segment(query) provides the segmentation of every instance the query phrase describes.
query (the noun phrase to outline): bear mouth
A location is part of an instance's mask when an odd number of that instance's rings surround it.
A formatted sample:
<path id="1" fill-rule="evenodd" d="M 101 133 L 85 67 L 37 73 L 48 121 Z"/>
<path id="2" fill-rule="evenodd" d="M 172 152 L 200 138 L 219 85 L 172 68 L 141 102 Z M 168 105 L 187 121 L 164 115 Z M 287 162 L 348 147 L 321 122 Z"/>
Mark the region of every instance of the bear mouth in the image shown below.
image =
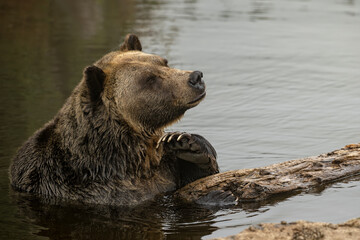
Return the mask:
<path id="1" fill-rule="evenodd" d="M 206 92 L 204 92 L 192 101 L 188 103 L 189 105 L 199 102 L 206 96 Z"/>

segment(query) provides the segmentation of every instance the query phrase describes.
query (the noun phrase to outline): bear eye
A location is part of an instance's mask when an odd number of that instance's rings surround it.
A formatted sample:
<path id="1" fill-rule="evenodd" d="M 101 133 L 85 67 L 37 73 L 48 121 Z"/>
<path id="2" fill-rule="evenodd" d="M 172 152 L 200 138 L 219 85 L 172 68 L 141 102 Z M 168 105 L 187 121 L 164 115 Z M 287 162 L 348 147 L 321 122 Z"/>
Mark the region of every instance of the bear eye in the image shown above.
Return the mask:
<path id="1" fill-rule="evenodd" d="M 168 66 L 168 60 L 166 59 L 164 59 L 164 65 L 167 66 Z"/>
<path id="2" fill-rule="evenodd" d="M 158 77 L 154 75 L 152 75 L 146 78 L 146 82 L 149 84 L 155 83 L 157 81 Z"/>

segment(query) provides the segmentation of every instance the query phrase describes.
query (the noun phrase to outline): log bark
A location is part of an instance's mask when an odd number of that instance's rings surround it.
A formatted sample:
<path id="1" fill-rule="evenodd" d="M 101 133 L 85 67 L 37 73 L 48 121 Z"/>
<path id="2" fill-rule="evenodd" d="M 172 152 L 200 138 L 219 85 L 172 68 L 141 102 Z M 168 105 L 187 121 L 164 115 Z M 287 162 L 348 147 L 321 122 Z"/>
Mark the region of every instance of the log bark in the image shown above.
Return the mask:
<path id="1" fill-rule="evenodd" d="M 314 157 L 310 157 L 274 164 L 266 167 L 229 171 L 209 176 L 198 180 L 189 184 L 175 192 L 175 197 L 183 201 L 191 203 L 210 204 L 235 204 L 243 202 L 256 202 L 268 199 L 281 194 L 297 192 L 321 186 L 337 181 L 360 174 L 360 143 L 348 145 L 341 149 Z"/>

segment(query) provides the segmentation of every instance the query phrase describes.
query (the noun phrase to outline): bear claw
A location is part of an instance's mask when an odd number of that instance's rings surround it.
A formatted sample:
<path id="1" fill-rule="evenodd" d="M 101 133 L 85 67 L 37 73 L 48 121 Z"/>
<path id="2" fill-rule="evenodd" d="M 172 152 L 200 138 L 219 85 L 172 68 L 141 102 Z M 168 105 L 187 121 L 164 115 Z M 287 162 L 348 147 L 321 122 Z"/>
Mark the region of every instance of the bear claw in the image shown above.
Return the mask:
<path id="1" fill-rule="evenodd" d="M 178 136 L 177 141 L 179 141 L 184 137 L 186 137 L 190 139 L 191 138 L 191 134 L 184 132 Z"/>
<path id="2" fill-rule="evenodd" d="M 171 134 L 170 135 L 170 136 L 167 141 L 168 143 L 171 142 L 172 138 L 177 135 L 182 133 L 178 132 L 175 132 Z"/>
<path id="3" fill-rule="evenodd" d="M 192 137 L 191 134 L 184 132 L 172 132 L 170 133 L 165 133 L 157 142 L 156 149 L 160 147 L 161 142 L 165 142 L 169 143 L 174 139 L 179 142 L 179 141 L 185 137 L 187 137 L 191 142 L 188 143 L 190 144 L 194 142 L 191 138 Z"/>

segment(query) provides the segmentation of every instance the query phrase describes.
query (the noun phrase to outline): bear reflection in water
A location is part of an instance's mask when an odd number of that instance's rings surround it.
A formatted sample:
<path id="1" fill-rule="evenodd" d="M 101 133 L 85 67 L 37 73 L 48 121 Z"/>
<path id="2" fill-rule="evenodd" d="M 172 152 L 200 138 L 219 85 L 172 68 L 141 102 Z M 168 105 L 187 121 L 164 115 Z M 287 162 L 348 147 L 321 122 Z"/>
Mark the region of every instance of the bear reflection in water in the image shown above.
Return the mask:
<path id="1" fill-rule="evenodd" d="M 184 71 L 168 67 L 166 59 L 155 55 L 143 53 L 140 41 L 137 36 L 129 34 L 118 51 L 111 52 L 84 70 L 83 78 L 54 118 L 25 142 L 16 155 L 10 168 L 10 180 L 14 189 L 48 198 L 64 199 L 91 204 L 100 204 L 116 206 L 127 206 L 140 204 L 152 199 L 159 194 L 173 191 L 195 180 L 218 172 L 215 150 L 208 141 L 199 135 L 179 132 L 165 133 L 164 129 L 181 118 L 187 110 L 196 106 L 205 96 L 205 85 L 200 71 Z"/>
<path id="2" fill-rule="evenodd" d="M 125 239 L 140 240 L 147 239 L 151 240 L 170 239 L 200 239 L 204 236 L 209 235 L 218 228 L 213 225 L 215 217 L 214 210 L 195 205 L 190 205 L 178 204 L 170 198 L 157 198 L 144 204 L 140 204 L 135 207 L 124 207 L 104 205 L 82 204 L 77 201 L 73 203 L 56 199 L 41 198 L 28 194 L 15 191 L 11 191 L 10 195 L 13 203 L 17 206 L 19 218 L 25 223 L 35 226 L 40 226 L 37 229 L 32 227 L 30 235 L 44 237 L 51 239 Z M 18 238 L 22 240 L 24 236 Z"/>

